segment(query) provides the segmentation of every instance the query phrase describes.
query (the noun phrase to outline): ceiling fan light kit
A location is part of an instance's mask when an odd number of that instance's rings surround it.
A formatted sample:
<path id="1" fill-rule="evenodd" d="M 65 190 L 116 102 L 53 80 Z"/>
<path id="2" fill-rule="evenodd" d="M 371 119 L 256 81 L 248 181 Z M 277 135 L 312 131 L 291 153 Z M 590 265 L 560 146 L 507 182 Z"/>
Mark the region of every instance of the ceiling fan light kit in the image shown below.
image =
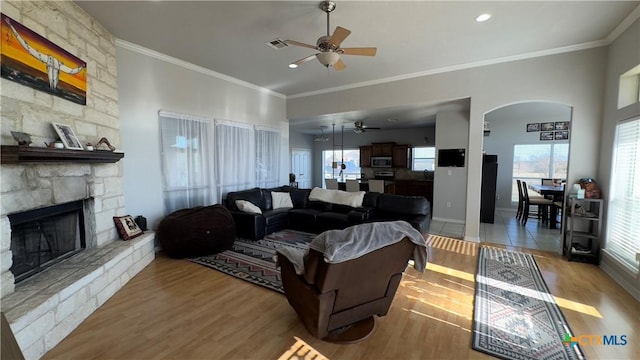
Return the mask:
<path id="1" fill-rule="evenodd" d="M 316 55 L 317 58 L 320 63 L 326 67 L 333 67 L 340 59 L 340 55 L 334 52 L 328 51 L 330 52 L 323 52 Z"/>
<path id="2" fill-rule="evenodd" d="M 327 33 L 316 40 L 316 46 L 292 40 L 285 40 L 284 44 L 308 48 L 318 51 L 317 53 L 296 61 L 289 64 L 289 68 L 295 69 L 301 64 L 315 58 L 324 66 L 328 68 L 333 68 L 337 71 L 343 70 L 346 66 L 342 60 L 340 55 L 375 56 L 377 49 L 373 47 L 361 48 L 340 48 L 341 43 L 351 34 L 351 30 L 337 26 L 332 35 L 330 32 L 330 14 L 336 7 L 335 1 L 321 1 L 319 8 L 327 14 Z"/>

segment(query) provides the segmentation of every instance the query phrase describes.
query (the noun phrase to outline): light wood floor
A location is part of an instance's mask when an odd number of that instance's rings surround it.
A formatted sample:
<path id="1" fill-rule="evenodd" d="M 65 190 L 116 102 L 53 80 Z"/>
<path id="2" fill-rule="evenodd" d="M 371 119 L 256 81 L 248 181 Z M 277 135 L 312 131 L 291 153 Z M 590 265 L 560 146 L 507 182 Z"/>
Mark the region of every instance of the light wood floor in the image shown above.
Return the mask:
<path id="1" fill-rule="evenodd" d="M 293 345 L 297 337 L 329 359 L 487 359 L 487 355 L 471 350 L 471 332 L 473 312 L 474 280 L 479 245 L 452 239 L 435 238 L 428 270 L 422 274 L 410 268 L 406 271 L 388 316 L 376 319 L 376 329 L 369 339 L 354 345 L 337 345 L 316 340 L 308 334 L 283 295 L 184 260 L 174 260 L 159 254 L 156 260 L 135 277 L 58 345 L 45 355 L 47 359 L 277 359 Z M 547 283 L 576 335 L 627 335 L 627 346 L 583 346 L 587 359 L 633 359 L 640 354 L 640 308 L 638 303 L 594 265 L 567 262 L 553 253 L 525 250 L 533 253 Z"/>

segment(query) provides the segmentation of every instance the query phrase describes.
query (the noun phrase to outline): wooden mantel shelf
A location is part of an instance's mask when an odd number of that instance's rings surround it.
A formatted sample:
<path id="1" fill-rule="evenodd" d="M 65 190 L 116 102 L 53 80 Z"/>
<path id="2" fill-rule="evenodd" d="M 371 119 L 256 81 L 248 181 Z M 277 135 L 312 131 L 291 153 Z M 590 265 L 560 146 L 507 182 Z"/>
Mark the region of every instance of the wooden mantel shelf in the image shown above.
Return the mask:
<path id="1" fill-rule="evenodd" d="M 35 147 L 12 145 L 2 145 L 0 151 L 0 164 L 7 164 L 32 163 L 51 163 L 55 162 L 74 163 L 115 163 L 124 157 L 124 153 L 101 150 L 88 151 L 80 150 L 58 149 L 42 147 Z"/>

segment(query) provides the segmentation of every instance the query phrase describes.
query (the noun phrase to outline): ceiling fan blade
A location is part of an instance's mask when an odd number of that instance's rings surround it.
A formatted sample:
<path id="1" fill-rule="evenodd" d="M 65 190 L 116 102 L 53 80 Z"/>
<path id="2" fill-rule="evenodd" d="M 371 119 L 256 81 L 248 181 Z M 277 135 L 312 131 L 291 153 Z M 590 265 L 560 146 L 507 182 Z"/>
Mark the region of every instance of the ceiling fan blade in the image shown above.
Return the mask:
<path id="1" fill-rule="evenodd" d="M 317 47 L 312 45 L 296 41 L 292 40 L 285 40 L 284 42 L 290 45 L 298 46 L 312 49 L 317 50 Z"/>
<path id="2" fill-rule="evenodd" d="M 342 42 L 350 35 L 351 31 L 342 27 L 338 26 L 335 30 L 333 34 L 330 39 L 331 44 L 332 43 L 336 45 L 335 46 L 339 47 Z"/>
<path id="3" fill-rule="evenodd" d="M 318 54 L 315 54 L 311 55 L 302 59 L 296 61 L 290 64 L 299 65 L 303 63 L 313 59 L 317 57 L 315 56 Z"/>
<path id="4" fill-rule="evenodd" d="M 375 56 L 377 51 L 377 48 L 373 47 L 364 47 L 362 48 L 344 48 L 340 49 L 342 53 L 342 54 L 349 55 L 371 56 Z"/>
<path id="5" fill-rule="evenodd" d="M 346 66 L 346 65 L 340 58 L 333 67 L 336 71 L 339 71 L 343 70 Z"/>

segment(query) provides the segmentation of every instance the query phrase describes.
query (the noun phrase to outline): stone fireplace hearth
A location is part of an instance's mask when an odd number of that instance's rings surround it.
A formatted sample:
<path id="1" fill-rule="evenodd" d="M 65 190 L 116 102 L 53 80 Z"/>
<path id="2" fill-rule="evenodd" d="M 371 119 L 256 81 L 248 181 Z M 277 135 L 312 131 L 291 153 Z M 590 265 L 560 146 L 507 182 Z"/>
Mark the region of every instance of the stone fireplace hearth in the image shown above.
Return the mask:
<path id="1" fill-rule="evenodd" d="M 2 309 L 26 358 L 39 358 L 60 341 L 127 282 L 154 259 L 154 233 L 148 233 L 131 241 L 120 241 L 112 217 L 124 214 L 122 190 L 121 166 L 117 163 L 99 164 L 81 164 L 71 161 L 46 164 L 2 164 L 0 175 L 1 214 L 0 221 L 0 262 L 2 294 Z M 39 212 L 48 207 L 71 203 L 80 202 L 83 214 L 84 242 L 86 249 L 17 284 L 11 271 L 13 254 L 11 248 L 12 227 L 10 219 L 16 214 L 35 209 Z"/>

